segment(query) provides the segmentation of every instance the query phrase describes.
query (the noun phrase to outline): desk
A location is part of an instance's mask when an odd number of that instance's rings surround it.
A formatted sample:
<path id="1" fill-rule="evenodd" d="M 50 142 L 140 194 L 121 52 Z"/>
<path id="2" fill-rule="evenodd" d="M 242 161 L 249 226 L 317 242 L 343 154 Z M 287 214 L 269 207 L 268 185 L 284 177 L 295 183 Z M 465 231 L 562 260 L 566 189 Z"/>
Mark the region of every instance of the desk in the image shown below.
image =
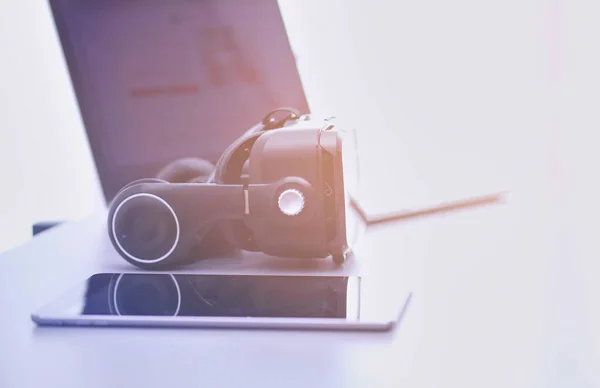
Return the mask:
<path id="1" fill-rule="evenodd" d="M 345 387 L 392 387 L 408 386 L 431 387 L 490 387 L 577 386 L 590 384 L 592 350 L 585 346 L 588 332 L 576 330 L 563 319 L 567 314 L 573 322 L 582 317 L 572 303 L 576 278 L 561 259 L 565 250 L 562 226 L 553 220 L 562 215 L 549 211 L 557 199 L 543 188 L 539 193 L 514 196 L 509 203 L 416 219 L 369 231 L 356 252 L 356 260 L 342 270 L 325 261 L 299 263 L 252 254 L 242 260 L 200 262 L 192 270 L 228 269 L 240 272 L 267 272 L 272 271 L 309 272 L 317 269 L 330 272 L 379 271 L 395 274 L 410 284 L 414 296 L 401 324 L 391 332 L 376 333 L 303 331 L 126 329 L 116 328 L 38 328 L 29 320 L 31 312 L 94 272 L 110 270 L 132 270 L 112 249 L 107 239 L 103 212 L 81 222 L 65 224 L 0 257 L 0 345 L 0 387 L 172 387 L 176 386 Z"/>

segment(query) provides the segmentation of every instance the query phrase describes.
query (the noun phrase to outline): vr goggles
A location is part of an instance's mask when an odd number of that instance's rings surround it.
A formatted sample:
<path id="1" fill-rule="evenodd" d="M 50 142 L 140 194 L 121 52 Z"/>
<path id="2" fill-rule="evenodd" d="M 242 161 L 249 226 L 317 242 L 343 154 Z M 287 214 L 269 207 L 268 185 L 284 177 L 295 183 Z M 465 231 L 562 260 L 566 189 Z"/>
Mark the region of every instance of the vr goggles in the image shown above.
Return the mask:
<path id="1" fill-rule="evenodd" d="M 269 255 L 291 258 L 332 258 L 338 265 L 344 262 L 364 225 L 353 203 L 358 193 L 358 169 L 355 131 L 344 127 L 334 118 L 316 119 L 289 109 L 280 109 L 269 114 L 227 148 L 214 167 L 206 161 L 191 159 L 177 161 L 164 168 L 156 178 L 137 180 L 122 188 L 110 203 L 108 217 L 108 230 L 111 242 L 119 254 L 131 264 L 146 269 L 167 269 L 228 252 L 233 249 L 262 252 Z"/>

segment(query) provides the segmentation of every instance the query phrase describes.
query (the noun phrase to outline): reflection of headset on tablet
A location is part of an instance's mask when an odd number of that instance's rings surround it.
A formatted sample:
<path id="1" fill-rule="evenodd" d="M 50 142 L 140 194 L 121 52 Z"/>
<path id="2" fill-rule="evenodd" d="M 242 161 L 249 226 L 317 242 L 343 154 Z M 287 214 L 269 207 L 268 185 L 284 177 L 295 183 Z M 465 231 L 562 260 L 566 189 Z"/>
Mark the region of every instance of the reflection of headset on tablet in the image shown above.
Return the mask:
<path id="1" fill-rule="evenodd" d="M 179 275 L 152 273 L 125 273 L 123 274 L 99 274 L 92 276 L 88 282 L 83 313 L 87 315 L 144 316 L 241 316 L 318 317 L 331 317 L 346 318 L 349 311 L 354 316 L 353 309 L 348 310 L 348 301 L 356 303 L 360 291 L 355 284 L 350 284 L 350 278 L 341 276 L 329 277 L 324 276 L 308 277 L 283 276 L 207 275 Z"/>
<path id="2" fill-rule="evenodd" d="M 81 313 L 85 315 L 136 315 L 171 316 L 180 315 L 185 308 L 183 304 L 186 285 L 181 283 L 174 275 L 153 273 L 149 274 L 131 273 L 119 274 L 104 273 L 94 275 L 88 280 L 84 298 L 84 305 Z"/>
<path id="3" fill-rule="evenodd" d="M 148 315 L 177 316 L 181 310 L 182 298 L 182 292 L 178 281 L 173 275 L 145 274 L 119 274 L 112 277 L 109 284 L 108 301 L 109 310 L 112 315 Z"/>
<path id="4" fill-rule="evenodd" d="M 338 263 L 343 262 L 354 241 L 357 224 L 350 211 L 349 189 L 356 187 L 358 177 L 357 170 L 354 133 L 339 126 L 334 119 L 315 120 L 306 115 L 300 116 L 296 110 L 286 108 L 271 112 L 259 123 L 245 133 L 225 150 L 214 167 L 206 161 L 198 159 L 181 159 L 167 166 L 154 178 L 135 181 L 123 188 L 111 202 L 108 218 L 109 235 L 114 247 L 125 260 L 139 267 L 150 269 L 173 267 L 203 257 L 214 256 L 224 252 L 224 247 L 263 252 L 274 256 L 291 257 L 332 257 Z"/>

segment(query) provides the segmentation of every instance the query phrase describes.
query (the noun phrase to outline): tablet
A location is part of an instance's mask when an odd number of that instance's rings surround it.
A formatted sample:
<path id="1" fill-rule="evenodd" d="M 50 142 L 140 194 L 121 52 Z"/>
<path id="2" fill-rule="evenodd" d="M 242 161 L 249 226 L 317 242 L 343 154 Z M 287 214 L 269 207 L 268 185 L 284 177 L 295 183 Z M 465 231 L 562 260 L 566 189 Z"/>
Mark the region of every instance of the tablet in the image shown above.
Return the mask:
<path id="1" fill-rule="evenodd" d="M 217 327 L 222 328 L 290 328 L 366 330 L 388 330 L 398 322 L 410 299 L 410 294 L 389 295 L 389 288 L 385 289 L 376 281 L 356 276 L 330 276 L 195 274 L 137 273 L 102 273 L 96 274 L 33 314 L 31 319 L 39 325 L 70 326 Z"/>

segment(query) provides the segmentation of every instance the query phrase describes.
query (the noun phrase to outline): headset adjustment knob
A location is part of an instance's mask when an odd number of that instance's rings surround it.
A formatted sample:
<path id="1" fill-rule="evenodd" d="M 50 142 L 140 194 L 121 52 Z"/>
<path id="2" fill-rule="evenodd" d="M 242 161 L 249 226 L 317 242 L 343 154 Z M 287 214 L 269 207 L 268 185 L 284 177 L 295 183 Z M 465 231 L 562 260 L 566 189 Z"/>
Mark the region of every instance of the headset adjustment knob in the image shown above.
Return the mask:
<path id="1" fill-rule="evenodd" d="M 303 209 L 305 205 L 305 199 L 303 195 L 299 190 L 295 189 L 288 189 L 283 191 L 280 195 L 278 200 L 278 204 L 280 211 L 284 214 L 288 216 L 295 216 L 299 214 Z"/>

